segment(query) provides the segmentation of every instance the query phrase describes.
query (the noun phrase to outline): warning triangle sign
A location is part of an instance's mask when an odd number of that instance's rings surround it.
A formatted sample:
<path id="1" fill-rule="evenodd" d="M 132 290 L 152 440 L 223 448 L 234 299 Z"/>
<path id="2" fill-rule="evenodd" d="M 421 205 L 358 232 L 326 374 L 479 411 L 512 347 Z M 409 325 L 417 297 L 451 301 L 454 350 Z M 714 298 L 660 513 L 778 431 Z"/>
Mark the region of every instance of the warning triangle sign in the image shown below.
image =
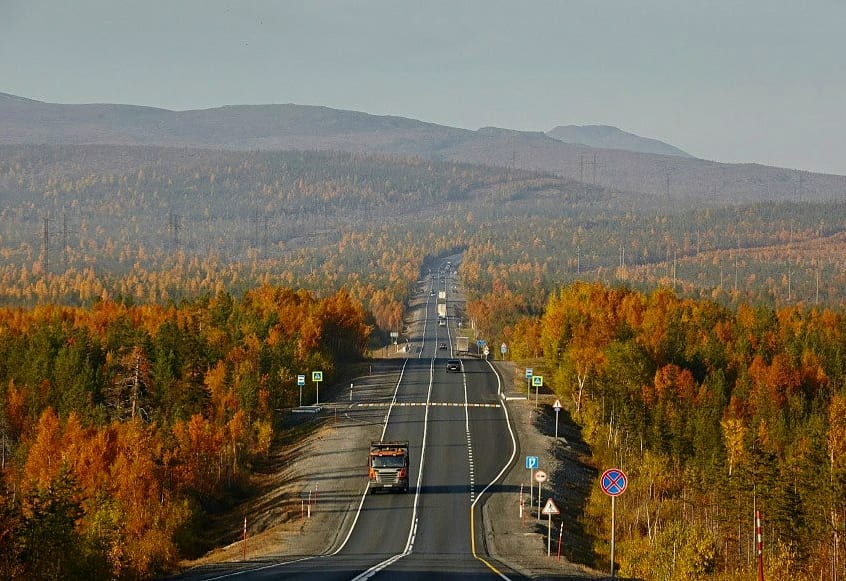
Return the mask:
<path id="1" fill-rule="evenodd" d="M 544 506 L 542 510 L 542 514 L 547 515 L 556 515 L 560 514 L 560 512 L 552 498 L 549 498 Z"/>

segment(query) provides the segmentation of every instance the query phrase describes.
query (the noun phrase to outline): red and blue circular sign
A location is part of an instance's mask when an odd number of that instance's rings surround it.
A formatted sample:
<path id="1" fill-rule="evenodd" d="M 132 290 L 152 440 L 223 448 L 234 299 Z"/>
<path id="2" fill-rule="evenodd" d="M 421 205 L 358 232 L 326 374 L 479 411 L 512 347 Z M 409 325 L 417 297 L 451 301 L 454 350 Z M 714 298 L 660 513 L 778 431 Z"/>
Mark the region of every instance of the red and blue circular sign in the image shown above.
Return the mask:
<path id="1" fill-rule="evenodd" d="M 602 475 L 600 481 L 601 488 L 605 494 L 614 497 L 621 495 L 626 490 L 628 482 L 627 476 L 621 469 L 612 468 L 605 471 Z"/>

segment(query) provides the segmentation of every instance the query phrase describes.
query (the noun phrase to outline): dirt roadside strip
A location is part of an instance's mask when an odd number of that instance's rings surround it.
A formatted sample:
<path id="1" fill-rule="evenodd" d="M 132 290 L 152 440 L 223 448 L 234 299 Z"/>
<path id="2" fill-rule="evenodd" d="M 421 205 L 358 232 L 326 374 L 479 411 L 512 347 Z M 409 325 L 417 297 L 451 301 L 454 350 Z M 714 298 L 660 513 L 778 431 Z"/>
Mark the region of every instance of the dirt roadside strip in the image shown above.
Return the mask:
<path id="1" fill-rule="evenodd" d="M 579 442 L 579 436 L 572 426 L 560 430 L 559 436 L 569 435 L 556 444 L 552 431 L 547 436 L 546 429 L 551 411 L 549 402 L 541 401 L 539 409 L 535 410 L 535 402 L 527 400 L 522 381 L 516 380 L 515 365 L 509 362 L 493 362 L 502 382 L 510 421 L 518 440 L 518 454 L 514 464 L 504 476 L 501 483 L 508 489 L 519 489 L 522 483 L 524 494 L 524 521 L 520 517 L 520 494 L 493 494 L 483 507 L 487 549 L 492 556 L 525 575 L 538 580 L 601 579 L 607 576 L 586 566 L 570 562 L 566 556 L 589 549 L 583 539 L 569 541 L 567 532 L 581 528 L 575 523 L 586 490 L 591 484 L 591 470 L 577 461 L 578 454 L 587 452 Z M 525 467 L 526 455 L 538 456 L 540 465 L 550 476 L 549 485 L 554 486 L 554 500 L 561 512 L 560 517 L 553 518 L 551 556 L 547 558 L 547 517 L 537 518 L 537 488 L 535 488 L 534 509 L 528 509 L 530 473 Z M 561 518 L 566 519 L 560 560 L 556 557 Z M 549 497 L 550 486 L 543 486 L 542 503 Z M 562 445 L 563 440 L 568 440 L 568 445 Z"/>
<path id="2" fill-rule="evenodd" d="M 349 402 L 349 389 L 326 390 L 331 402 L 317 415 L 304 421 L 320 424 L 308 437 L 285 448 L 256 480 L 261 494 L 246 502 L 237 513 L 246 516 L 248 526 L 247 559 L 258 559 L 327 555 L 337 549 L 345 539 L 366 489 L 366 461 L 370 441 L 380 437 L 387 407 L 356 406 L 356 402 L 389 401 L 399 379 L 404 358 L 373 360 L 372 373 L 354 379 L 353 402 Z M 533 516 L 522 521 L 519 517 L 519 494 L 493 493 L 484 503 L 482 515 L 485 531 L 484 548 L 492 557 L 533 579 L 579 579 L 602 578 L 600 573 L 569 562 L 564 555 L 572 554 L 573 548 L 565 546 L 560 563 L 556 558 L 558 529 L 553 530 L 553 557 L 547 557 L 546 517 L 539 521 Z M 540 416 L 534 412 L 534 402 L 523 400 L 507 401 L 507 410 L 518 440 L 518 456 L 500 483 L 518 490 L 522 482 L 526 488 L 525 501 L 528 505 L 528 476 L 523 459 L 529 453 L 540 457 L 541 466 L 553 476 L 562 472 L 552 437 L 542 434 L 536 425 Z M 234 519 L 221 537 L 231 543 L 193 562 L 182 563 L 190 569 L 241 561 L 243 516 Z M 507 392 L 514 374 L 513 364 L 497 362 L 496 366 Z M 569 499 L 561 497 L 555 499 L 560 506 Z M 561 508 L 564 518 L 571 512 Z"/>

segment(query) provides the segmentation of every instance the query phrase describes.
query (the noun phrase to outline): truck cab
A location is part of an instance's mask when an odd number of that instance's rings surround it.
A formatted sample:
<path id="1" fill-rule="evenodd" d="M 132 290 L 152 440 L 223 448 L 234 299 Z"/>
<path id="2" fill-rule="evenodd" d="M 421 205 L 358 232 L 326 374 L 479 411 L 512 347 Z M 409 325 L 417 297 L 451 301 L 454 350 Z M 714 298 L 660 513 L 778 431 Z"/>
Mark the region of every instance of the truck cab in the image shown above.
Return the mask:
<path id="1" fill-rule="evenodd" d="M 368 461 L 370 485 L 370 490 L 372 494 L 379 490 L 395 490 L 407 492 L 409 488 L 409 441 L 371 441 Z"/>

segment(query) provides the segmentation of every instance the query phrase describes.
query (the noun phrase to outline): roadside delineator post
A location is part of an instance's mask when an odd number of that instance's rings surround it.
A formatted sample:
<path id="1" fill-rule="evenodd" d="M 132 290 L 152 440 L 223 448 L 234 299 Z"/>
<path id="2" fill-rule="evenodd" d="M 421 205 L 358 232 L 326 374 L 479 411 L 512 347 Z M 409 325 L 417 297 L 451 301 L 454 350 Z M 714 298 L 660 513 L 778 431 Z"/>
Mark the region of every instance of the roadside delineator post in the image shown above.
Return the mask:
<path id="1" fill-rule="evenodd" d="M 762 551 L 763 547 L 761 525 L 761 517 L 760 510 L 755 510 L 756 534 L 756 545 L 757 563 L 758 581 L 764 581 L 763 560 L 763 555 Z"/>
<path id="2" fill-rule="evenodd" d="M 246 554 L 247 532 L 247 519 L 246 515 L 244 519 L 243 538 L 243 547 L 242 556 L 244 561 L 246 561 Z"/>
<path id="3" fill-rule="evenodd" d="M 563 519 L 560 524 L 560 528 L 558 542 L 557 556 L 557 560 L 560 562 L 563 531 Z"/>
<path id="4" fill-rule="evenodd" d="M 523 499 L 523 485 L 521 482 L 520 486 L 519 501 L 519 516 L 522 524 L 524 521 L 523 516 L 524 512 L 523 507 L 524 500 Z"/>

